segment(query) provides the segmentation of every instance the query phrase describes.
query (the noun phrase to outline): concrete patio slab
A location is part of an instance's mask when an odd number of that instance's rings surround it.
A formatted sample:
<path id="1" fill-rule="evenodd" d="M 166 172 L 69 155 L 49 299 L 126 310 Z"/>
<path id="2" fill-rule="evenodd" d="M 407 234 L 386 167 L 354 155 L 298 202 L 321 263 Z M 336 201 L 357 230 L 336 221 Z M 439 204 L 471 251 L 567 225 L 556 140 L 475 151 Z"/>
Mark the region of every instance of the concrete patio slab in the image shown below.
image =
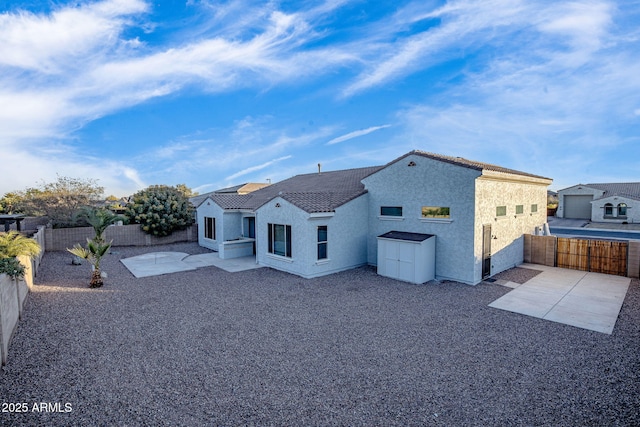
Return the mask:
<path id="1" fill-rule="evenodd" d="M 541 273 L 490 304 L 491 307 L 527 315 L 590 330 L 608 334 L 612 333 L 631 280 L 625 277 L 528 264 L 523 264 L 519 267 L 529 268 L 542 271 Z"/>
<path id="2" fill-rule="evenodd" d="M 229 272 L 238 272 L 263 267 L 255 263 L 255 257 L 246 257 L 224 260 L 219 258 L 218 253 L 212 253 L 192 255 L 181 252 L 155 252 L 123 259 L 121 261 L 134 276 L 138 278 L 194 270 L 198 268 L 213 266 L 217 267 Z"/>
<path id="3" fill-rule="evenodd" d="M 155 252 L 124 259 L 120 260 L 129 270 L 137 278 L 178 272 L 183 271 L 194 270 L 194 267 L 181 261 L 190 254 L 179 252 Z"/>

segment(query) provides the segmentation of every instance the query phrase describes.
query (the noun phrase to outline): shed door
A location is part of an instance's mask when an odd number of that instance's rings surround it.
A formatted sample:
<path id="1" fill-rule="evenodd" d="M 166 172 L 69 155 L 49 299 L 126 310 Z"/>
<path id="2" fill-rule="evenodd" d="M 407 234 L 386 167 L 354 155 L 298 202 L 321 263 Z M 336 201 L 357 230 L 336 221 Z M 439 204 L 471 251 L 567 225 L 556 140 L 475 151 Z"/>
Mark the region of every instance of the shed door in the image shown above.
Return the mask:
<path id="1" fill-rule="evenodd" d="M 592 195 L 564 195 L 564 218 L 585 219 L 591 219 L 591 215 L 592 207 L 590 202 L 594 200 Z"/>
<path id="2" fill-rule="evenodd" d="M 409 243 L 400 243 L 398 249 L 398 279 L 411 282 L 415 281 L 415 244 Z"/>
<path id="3" fill-rule="evenodd" d="M 383 273 L 385 276 L 394 278 L 405 281 L 413 282 L 415 279 L 415 245 L 407 242 L 386 240 L 383 244 L 384 261 Z"/>

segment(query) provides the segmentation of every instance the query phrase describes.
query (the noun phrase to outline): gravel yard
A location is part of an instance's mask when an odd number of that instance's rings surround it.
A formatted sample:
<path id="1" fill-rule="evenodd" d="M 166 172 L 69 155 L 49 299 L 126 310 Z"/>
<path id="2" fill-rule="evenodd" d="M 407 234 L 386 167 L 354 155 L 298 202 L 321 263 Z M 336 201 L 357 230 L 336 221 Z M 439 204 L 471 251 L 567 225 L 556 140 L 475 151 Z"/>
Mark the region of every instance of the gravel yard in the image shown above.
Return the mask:
<path id="1" fill-rule="evenodd" d="M 231 274 L 214 267 L 174 274 L 136 279 L 118 260 L 153 251 L 207 252 L 193 243 L 147 248 L 115 248 L 102 265 L 109 276 L 103 289 L 88 289 L 89 266 L 73 266 L 67 253 L 47 253 L 12 344 L 7 365 L 0 372 L 0 393 L 3 410 L 16 403 L 27 403 L 28 413 L 0 413 L 0 425 L 186 425 L 268 425 L 529 426 L 640 425 L 640 281 L 633 279 L 612 336 L 490 308 L 486 305 L 508 292 L 508 288 L 486 282 L 475 287 L 449 282 L 412 285 L 381 277 L 368 267 L 310 280 L 266 268 Z M 47 402 L 49 412 L 33 412 L 33 404 Z"/>

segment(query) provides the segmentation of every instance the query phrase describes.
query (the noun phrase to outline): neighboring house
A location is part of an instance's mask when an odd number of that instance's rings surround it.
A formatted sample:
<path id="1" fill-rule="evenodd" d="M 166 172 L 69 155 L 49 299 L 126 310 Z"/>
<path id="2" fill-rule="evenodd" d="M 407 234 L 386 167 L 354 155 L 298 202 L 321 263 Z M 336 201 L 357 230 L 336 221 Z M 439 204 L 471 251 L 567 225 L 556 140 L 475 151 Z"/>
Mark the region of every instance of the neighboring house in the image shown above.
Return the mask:
<path id="1" fill-rule="evenodd" d="M 320 276 L 364 265 L 379 265 L 379 273 L 418 284 L 435 277 L 476 285 L 484 278 L 519 264 L 523 261 L 523 234 L 540 232 L 546 221 L 546 197 L 550 179 L 489 164 L 419 151 L 413 151 L 383 166 L 315 173 L 296 176 L 245 195 L 231 194 L 211 194 L 198 205 L 199 242 L 203 246 L 219 251 L 222 258 L 255 254 L 257 263 L 308 278 Z"/>
<path id="2" fill-rule="evenodd" d="M 217 190 L 212 192 L 201 194 L 194 196 L 189 199 L 192 204 L 196 207 L 200 205 L 209 195 L 216 194 L 235 194 L 244 195 L 268 186 L 271 185 L 268 183 L 247 183 L 238 185 Z"/>
<path id="3" fill-rule="evenodd" d="M 633 183 L 611 183 L 579 184 L 558 191 L 559 206 L 555 216 L 562 218 L 572 218 L 589 220 L 595 222 L 621 222 L 636 223 L 640 222 L 640 182 Z"/>

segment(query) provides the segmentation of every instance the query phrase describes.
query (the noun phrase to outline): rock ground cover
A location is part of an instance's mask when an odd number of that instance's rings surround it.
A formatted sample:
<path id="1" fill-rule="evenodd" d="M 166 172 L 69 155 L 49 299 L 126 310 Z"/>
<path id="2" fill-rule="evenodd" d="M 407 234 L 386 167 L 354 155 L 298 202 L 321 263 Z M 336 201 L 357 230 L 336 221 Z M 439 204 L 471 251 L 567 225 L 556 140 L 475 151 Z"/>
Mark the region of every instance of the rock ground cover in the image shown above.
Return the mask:
<path id="1" fill-rule="evenodd" d="M 640 338 L 640 283 L 633 279 L 612 336 L 490 308 L 488 304 L 510 290 L 487 282 L 474 287 L 451 282 L 411 285 L 375 275 L 375 269 L 367 267 L 310 280 L 266 268 L 232 274 L 213 267 L 188 272 L 136 279 L 118 260 L 151 251 L 208 252 L 192 243 L 150 248 L 114 248 L 102 265 L 108 276 L 102 289 L 87 289 L 88 266 L 72 266 L 70 254 L 59 252 L 46 254 L 10 350 L 8 363 L 0 373 L 0 403 L 28 403 L 28 413 L 0 413 L 0 425 L 363 425 L 512 425 L 637 425 L 640 421 L 640 359 L 637 355 Z M 51 411 L 33 412 L 33 403 L 47 402 Z"/>

